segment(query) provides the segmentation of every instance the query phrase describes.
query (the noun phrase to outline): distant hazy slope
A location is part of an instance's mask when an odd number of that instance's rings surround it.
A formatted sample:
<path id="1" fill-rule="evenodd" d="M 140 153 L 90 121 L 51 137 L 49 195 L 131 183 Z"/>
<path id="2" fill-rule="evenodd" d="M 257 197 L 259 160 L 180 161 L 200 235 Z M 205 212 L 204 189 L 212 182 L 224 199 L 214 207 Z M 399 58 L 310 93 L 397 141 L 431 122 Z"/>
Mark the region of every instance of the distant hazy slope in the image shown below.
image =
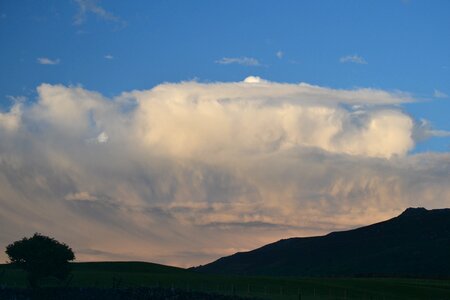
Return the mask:
<path id="1" fill-rule="evenodd" d="M 450 209 L 427 210 L 423 208 L 409 208 L 399 216 L 389 220 L 353 230 L 331 233 L 325 236 L 304 238 L 292 238 L 276 242 L 248 252 L 239 253 L 219 259 L 209 264 L 194 269 L 201 272 L 233 274 L 274 275 L 319 276 L 415 276 L 422 277 L 450 277 Z"/>

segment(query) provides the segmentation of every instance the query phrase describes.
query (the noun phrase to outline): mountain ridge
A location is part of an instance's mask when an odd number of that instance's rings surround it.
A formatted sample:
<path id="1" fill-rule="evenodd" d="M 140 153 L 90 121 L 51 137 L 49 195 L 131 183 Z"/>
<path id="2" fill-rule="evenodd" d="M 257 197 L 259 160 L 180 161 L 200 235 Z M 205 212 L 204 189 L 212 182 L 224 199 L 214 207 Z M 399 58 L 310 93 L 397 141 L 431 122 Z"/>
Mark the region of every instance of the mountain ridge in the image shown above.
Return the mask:
<path id="1" fill-rule="evenodd" d="M 250 251 L 236 253 L 230 256 L 220 258 L 214 262 L 192 269 L 199 272 L 244 275 L 313 276 L 339 277 L 352 276 L 433 277 L 450 277 L 450 208 L 428 210 L 420 206 L 419 208 L 407 208 L 402 214 L 391 219 L 354 229 L 343 231 L 332 232 L 323 236 L 306 237 L 302 238 L 296 237 L 280 240 Z"/>

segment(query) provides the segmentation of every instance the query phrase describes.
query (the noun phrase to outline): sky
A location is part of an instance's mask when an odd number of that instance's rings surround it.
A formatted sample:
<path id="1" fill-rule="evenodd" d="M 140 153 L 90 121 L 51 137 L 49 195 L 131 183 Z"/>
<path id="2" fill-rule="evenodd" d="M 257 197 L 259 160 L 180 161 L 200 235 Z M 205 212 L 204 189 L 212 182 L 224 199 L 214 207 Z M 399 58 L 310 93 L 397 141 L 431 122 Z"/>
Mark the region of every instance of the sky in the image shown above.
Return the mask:
<path id="1" fill-rule="evenodd" d="M 38 232 L 68 243 L 74 250 L 78 261 L 115 260 L 141 260 L 186 267 L 201 264 L 238 251 L 246 251 L 283 238 L 316 235 L 353 228 L 394 217 L 408 207 L 442 208 L 450 206 L 450 14 L 449 1 L 168 1 L 105 1 L 84 0 L 60 1 L 0 0 L 0 205 L 0 248 L 22 237 Z M 0 261 L 8 260 L 1 251 Z"/>

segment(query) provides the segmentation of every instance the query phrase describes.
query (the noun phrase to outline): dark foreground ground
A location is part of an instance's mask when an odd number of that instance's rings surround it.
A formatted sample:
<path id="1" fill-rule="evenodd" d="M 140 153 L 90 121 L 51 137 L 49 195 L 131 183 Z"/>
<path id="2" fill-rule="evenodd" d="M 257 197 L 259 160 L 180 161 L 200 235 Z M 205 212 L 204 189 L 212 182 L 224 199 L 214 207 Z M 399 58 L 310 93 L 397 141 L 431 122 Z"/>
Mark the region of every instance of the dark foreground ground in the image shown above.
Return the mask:
<path id="1" fill-rule="evenodd" d="M 217 294 L 191 291 L 173 288 L 148 287 L 136 288 L 69 288 L 44 288 L 36 290 L 13 288 L 6 288 L 0 289 L 0 299 L 5 300 L 100 300 L 104 299 L 113 300 L 187 300 L 211 300 L 215 299 L 222 300 L 239 300 L 244 298 L 238 296 Z"/>
<path id="2" fill-rule="evenodd" d="M 40 283 L 44 288 L 39 291 L 41 299 L 81 299 L 113 299 L 225 299 L 240 299 L 249 298 L 291 300 L 333 300 L 354 300 L 358 299 L 377 300 L 450 300 L 450 280 L 446 280 L 403 278 L 315 278 L 293 277 L 243 276 L 200 274 L 189 270 L 148 263 L 134 262 L 100 262 L 96 263 L 77 263 L 73 264 L 72 276 L 64 283 L 49 279 Z M 26 280 L 24 272 L 7 265 L 0 265 L 0 300 L 20 300 L 31 299 L 32 292 L 26 289 Z"/>

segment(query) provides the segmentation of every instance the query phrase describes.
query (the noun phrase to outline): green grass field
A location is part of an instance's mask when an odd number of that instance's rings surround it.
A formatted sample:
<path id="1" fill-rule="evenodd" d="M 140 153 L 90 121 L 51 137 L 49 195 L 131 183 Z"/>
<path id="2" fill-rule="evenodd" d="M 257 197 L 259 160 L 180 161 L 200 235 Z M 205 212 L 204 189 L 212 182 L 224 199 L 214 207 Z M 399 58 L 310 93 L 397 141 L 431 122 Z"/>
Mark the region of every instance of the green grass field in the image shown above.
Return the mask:
<path id="1" fill-rule="evenodd" d="M 61 283 L 49 279 L 41 284 L 48 286 L 62 284 L 68 284 L 73 287 L 103 287 L 107 288 L 120 287 L 153 286 L 173 287 L 199 291 L 257 297 L 269 299 L 299 299 L 299 293 L 302 299 L 439 299 L 450 299 L 450 280 L 404 279 L 371 279 L 351 278 L 347 279 L 325 278 L 292 278 L 237 276 L 230 276 L 199 274 L 188 270 L 149 263 L 131 262 L 114 263 L 106 262 L 98 263 L 77 263 L 73 264 L 72 280 L 67 283 Z M 0 285 L 5 285 L 9 287 L 26 287 L 25 272 L 6 265 L 0 265 Z"/>

